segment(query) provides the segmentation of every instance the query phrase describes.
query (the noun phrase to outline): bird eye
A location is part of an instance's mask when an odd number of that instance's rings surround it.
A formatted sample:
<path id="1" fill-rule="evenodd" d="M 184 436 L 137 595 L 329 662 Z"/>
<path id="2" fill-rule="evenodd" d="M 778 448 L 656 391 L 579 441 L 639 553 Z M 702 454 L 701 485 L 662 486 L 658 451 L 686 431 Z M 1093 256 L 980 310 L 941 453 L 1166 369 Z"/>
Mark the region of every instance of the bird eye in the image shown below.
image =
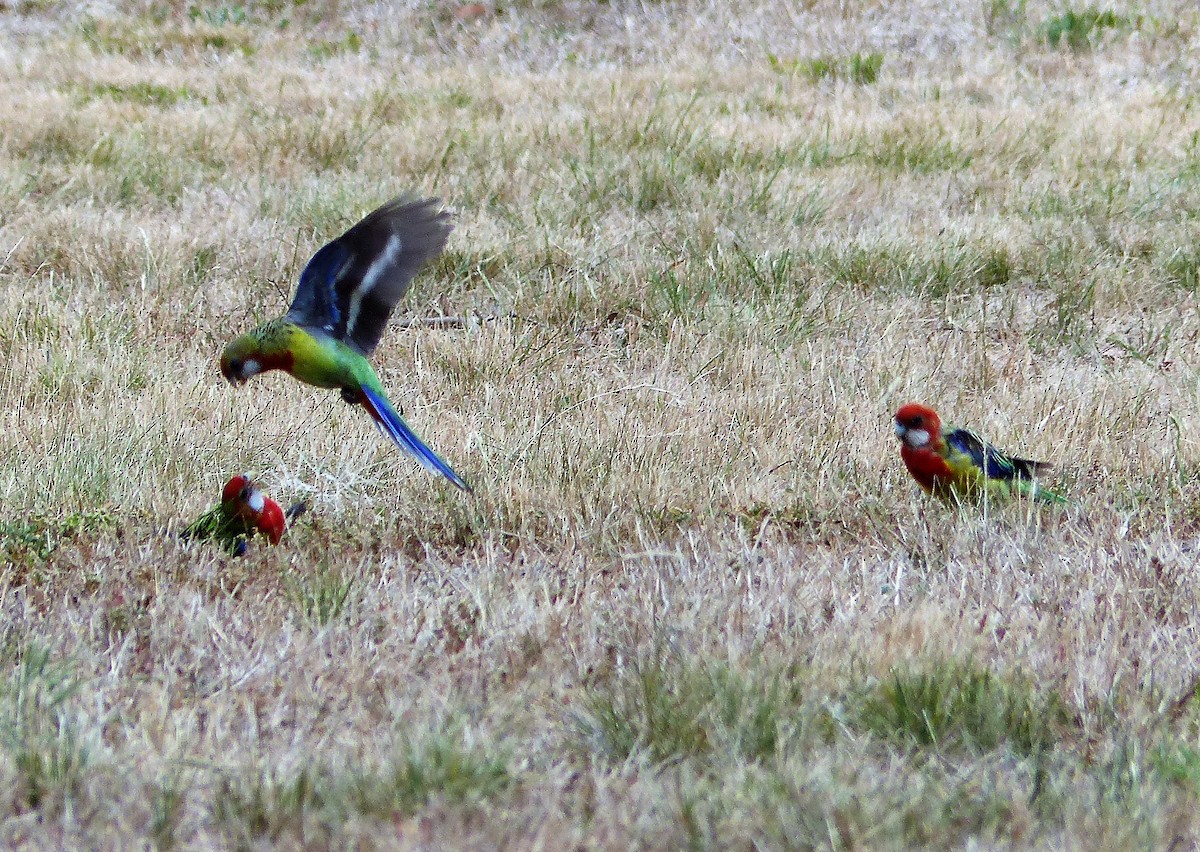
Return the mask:
<path id="1" fill-rule="evenodd" d="M 920 427 L 922 424 L 922 417 L 918 415 L 913 417 L 911 421 L 911 425 L 915 427 Z"/>
<path id="2" fill-rule="evenodd" d="M 240 375 L 242 371 L 242 361 L 239 359 L 234 359 L 229 362 L 228 366 L 230 374 Z"/>

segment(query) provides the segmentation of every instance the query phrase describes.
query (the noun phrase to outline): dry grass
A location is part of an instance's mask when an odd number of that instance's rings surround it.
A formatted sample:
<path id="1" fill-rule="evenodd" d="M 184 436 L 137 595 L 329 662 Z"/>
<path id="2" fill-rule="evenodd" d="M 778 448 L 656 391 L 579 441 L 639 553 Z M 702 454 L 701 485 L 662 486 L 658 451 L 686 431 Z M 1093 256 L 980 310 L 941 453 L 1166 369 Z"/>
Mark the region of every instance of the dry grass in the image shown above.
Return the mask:
<path id="1" fill-rule="evenodd" d="M 474 19 L 447 4 L 130 5 L 93 13 L 33 0 L 0 7 L 0 376 L 4 397 L 0 484 L 0 845 L 15 846 L 818 848 L 937 846 L 1188 848 L 1200 841 L 1199 597 L 1200 453 L 1197 44 L 1200 15 L 1184 0 L 1074 7 L 1042 2 L 494 4 Z M 377 360 L 394 402 L 479 492 L 468 500 L 419 470 L 336 398 L 270 375 L 235 393 L 220 380 L 215 357 L 231 335 L 285 306 L 298 271 L 314 248 L 381 200 L 402 189 L 442 195 L 458 221 L 447 256 L 419 280 L 404 315 L 475 317 L 461 330 L 415 325 L 385 338 Z M 927 502 L 902 470 L 888 418 L 907 400 L 926 401 L 1006 447 L 1055 462 L 1076 505 L 1061 514 L 1011 506 L 982 519 Z M 213 500 L 227 475 L 251 468 L 280 500 L 309 497 L 314 508 L 278 548 L 236 561 L 173 534 Z"/>

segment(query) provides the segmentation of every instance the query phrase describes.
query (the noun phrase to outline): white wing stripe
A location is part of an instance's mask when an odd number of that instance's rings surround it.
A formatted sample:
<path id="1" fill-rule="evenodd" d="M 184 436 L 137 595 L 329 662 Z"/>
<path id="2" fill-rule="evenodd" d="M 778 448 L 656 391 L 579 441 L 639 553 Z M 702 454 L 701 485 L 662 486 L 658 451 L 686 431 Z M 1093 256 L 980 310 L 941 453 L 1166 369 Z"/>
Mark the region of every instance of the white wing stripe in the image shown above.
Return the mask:
<path id="1" fill-rule="evenodd" d="M 359 285 L 354 289 L 349 302 L 349 307 L 346 325 L 347 334 L 352 336 L 357 322 L 363 298 L 374 289 L 381 279 L 393 266 L 403 247 L 399 235 L 393 233 L 388 239 L 383 251 L 368 268 Z"/>

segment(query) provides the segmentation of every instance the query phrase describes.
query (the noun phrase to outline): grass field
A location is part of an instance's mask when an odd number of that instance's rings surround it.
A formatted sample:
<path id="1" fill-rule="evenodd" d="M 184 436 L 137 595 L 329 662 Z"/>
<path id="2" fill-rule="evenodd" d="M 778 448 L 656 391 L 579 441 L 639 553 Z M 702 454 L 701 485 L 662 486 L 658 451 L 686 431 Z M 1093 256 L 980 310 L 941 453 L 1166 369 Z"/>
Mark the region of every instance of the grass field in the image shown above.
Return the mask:
<path id="1" fill-rule="evenodd" d="M 1200 342 L 1200 99 L 1200 14 L 1189 0 L 1079 4 L 1015 0 L 760 3 L 532 1 L 490 4 L 323 2 L 95 4 L 13 0 L 0 5 L 0 599 L 0 846 L 50 848 L 901 848 L 1193 848 L 1200 840 Z M 282 310 L 310 253 L 399 191 L 441 196 L 457 222 L 447 253 L 420 277 L 374 359 L 391 397 L 415 429 L 476 487 L 470 499 L 418 468 L 337 397 L 271 373 L 236 391 L 221 381 L 216 358 L 231 336 Z M 986 516 L 929 502 L 903 470 L 889 417 L 907 401 L 923 401 L 1007 449 L 1056 463 L 1051 483 L 1076 501 L 1063 512 L 993 505 Z M 246 468 L 281 502 L 307 497 L 313 508 L 279 546 L 236 560 L 175 535 Z"/>

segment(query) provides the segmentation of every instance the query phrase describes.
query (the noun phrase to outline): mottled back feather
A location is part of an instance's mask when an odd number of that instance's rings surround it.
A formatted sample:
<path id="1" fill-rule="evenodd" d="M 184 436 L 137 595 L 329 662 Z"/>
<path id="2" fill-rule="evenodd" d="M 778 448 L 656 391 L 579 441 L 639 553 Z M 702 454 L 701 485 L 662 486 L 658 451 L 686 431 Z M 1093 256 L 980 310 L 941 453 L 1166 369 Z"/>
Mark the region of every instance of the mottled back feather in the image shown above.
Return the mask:
<path id="1" fill-rule="evenodd" d="M 285 319 L 311 331 L 318 331 L 340 340 L 363 355 L 369 355 L 378 344 L 394 307 L 407 290 L 419 268 L 442 252 L 453 227 L 438 198 L 412 201 L 399 197 L 378 208 L 339 237 L 318 250 L 302 272 L 295 296 Z"/>
<path id="2" fill-rule="evenodd" d="M 969 430 L 957 427 L 944 433 L 943 438 L 950 448 L 969 455 L 977 466 L 984 471 L 987 478 L 1007 480 L 1019 479 L 1030 480 L 1034 479 L 1037 473 L 1050 468 L 1051 464 L 1011 456 L 997 449 Z"/>

